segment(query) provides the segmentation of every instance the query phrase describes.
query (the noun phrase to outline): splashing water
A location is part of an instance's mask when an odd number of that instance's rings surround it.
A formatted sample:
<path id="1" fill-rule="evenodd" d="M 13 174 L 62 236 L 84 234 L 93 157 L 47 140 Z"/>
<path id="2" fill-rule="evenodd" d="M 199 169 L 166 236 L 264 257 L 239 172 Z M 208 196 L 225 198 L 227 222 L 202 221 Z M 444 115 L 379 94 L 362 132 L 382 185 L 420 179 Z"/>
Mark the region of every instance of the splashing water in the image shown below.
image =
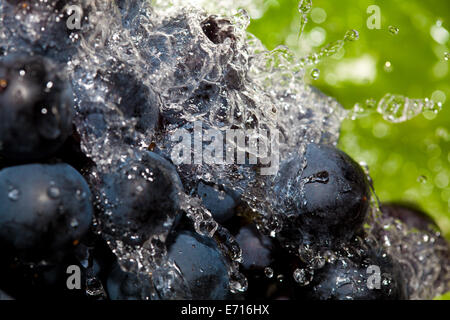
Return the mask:
<path id="1" fill-rule="evenodd" d="M 307 15 L 309 14 L 312 8 L 312 0 L 300 0 L 299 4 L 298 5 L 298 10 L 300 14 L 300 23 L 299 34 L 298 38 L 300 39 L 301 36 L 308 21 Z"/>
<path id="2" fill-rule="evenodd" d="M 442 102 L 435 102 L 429 98 L 419 99 L 412 99 L 402 95 L 392 94 L 388 93 L 376 103 L 376 100 L 372 98 L 367 100 L 365 104 L 356 103 L 349 114 L 349 116 L 353 119 L 368 115 L 369 113 L 376 112 L 382 115 L 385 120 L 395 123 L 405 122 L 417 116 L 426 112 L 430 112 L 436 115 L 442 108 Z M 377 106 L 375 111 L 373 106 Z"/>
<path id="3" fill-rule="evenodd" d="M 176 143 L 172 138 L 181 130 L 193 134 L 195 121 L 202 124 L 201 135 L 207 128 L 223 132 L 231 129 L 251 132 L 258 140 L 267 141 L 267 136 L 261 132 L 279 132 L 279 144 L 276 150 L 280 163 L 303 156 L 307 144 L 311 142 L 337 145 L 341 121 L 348 115 L 338 102 L 305 83 L 305 69 L 338 52 L 347 43 L 358 40 L 357 30 L 349 30 L 344 37 L 299 60 L 288 48 L 281 46 L 268 52 L 259 40 L 246 32 L 250 17 L 245 10 L 232 10 L 229 5 L 214 5 L 215 14 L 227 14 L 221 18 L 225 26 L 217 38 L 209 37 L 202 24 L 209 16 L 208 11 L 188 6 L 182 1 L 157 1 L 152 5 L 144 1 L 124 1 L 120 9 L 111 1 L 80 1 L 87 9 L 89 24 L 83 24 L 82 29 L 70 36 L 74 54 L 62 56 L 58 60 L 69 76 L 75 93 L 76 113 L 75 120 L 83 151 L 98 166 L 90 179 L 94 183 L 100 174 L 114 172 L 129 159 L 139 160 L 141 153 L 153 144 L 168 159 Z M 255 165 L 230 163 L 214 164 L 177 164 L 177 169 L 185 189 L 181 196 L 181 207 L 193 222 L 197 232 L 213 238 L 228 259 L 231 292 L 246 291 L 247 282 L 238 269 L 243 254 L 230 233 L 215 221 L 199 199 L 191 195 L 199 181 L 229 188 L 239 192 L 245 205 L 239 214 L 249 216 L 258 224 L 258 230 L 275 237 L 282 227 L 281 215 L 290 208 L 288 199 L 303 191 L 290 188 L 300 182 L 286 179 L 277 171 L 272 175 L 260 175 L 262 164 Z M 142 245 L 132 245 L 128 238 L 137 236 L 128 233 L 118 238 L 102 230 L 109 226 L 108 212 L 96 218 L 95 226 L 108 242 L 123 269 L 136 274 L 142 286 L 141 298 L 146 299 L 189 299 L 190 292 L 180 271 L 167 256 L 166 233 L 151 234 Z M 430 233 L 413 233 L 399 222 L 386 221 L 398 231 L 384 232 L 388 240 L 384 245 L 393 256 L 408 258 L 402 264 L 408 273 L 413 298 L 431 297 L 445 288 L 430 285 L 439 278 L 448 276 L 448 270 L 439 263 L 443 248 L 430 245 L 438 240 Z M 430 100 L 410 99 L 402 96 L 388 94 L 377 103 L 372 99 L 359 109 L 377 109 L 388 121 L 399 122 L 408 120 L 425 110 L 436 111 L 441 107 Z M 292 276 L 299 285 L 307 285 L 314 278 L 314 270 L 335 259 L 336 253 L 296 244 L 299 258 L 307 264 L 306 268 L 295 270 Z M 125 111 L 122 99 L 110 84 L 115 82 L 120 82 L 146 94 L 142 101 L 131 92 L 127 97 L 143 107 L 144 118 L 137 118 Z M 378 234 L 384 219 L 374 203 L 367 233 Z M 312 6 L 312 0 L 302 0 L 298 6 L 301 16 L 300 35 L 303 30 Z M 6 30 L 1 28 L 0 36 L 3 52 L 13 52 L 22 49 L 13 47 Z M 158 117 L 151 113 L 155 105 L 165 118 L 163 124 L 150 120 Z M 267 199 L 276 182 L 285 181 L 273 199 Z M 298 161 L 295 177 L 299 177 L 307 162 Z M 103 292 L 92 279 L 91 291 L 94 296 Z M 105 195 L 96 200 L 107 204 L 115 201 Z M 14 201 L 20 194 L 11 190 L 8 198 Z M 421 253 L 412 252 L 413 245 L 421 245 Z M 265 268 L 266 277 L 273 277 L 273 270 Z M 38 33 L 31 33 L 35 42 L 39 45 Z M 233 140 L 227 147 L 240 147 Z M 22 21 L 26 25 L 34 25 L 34 21 Z M 325 176 L 310 178 L 325 181 Z M 0 18 L 5 16 L 0 4 Z M 115 234 L 121 234 L 123 230 L 116 230 Z M 57 195 L 56 188 L 50 194 Z M 416 263 L 425 259 L 427 263 Z M 309 183 L 305 180 L 298 185 Z"/>

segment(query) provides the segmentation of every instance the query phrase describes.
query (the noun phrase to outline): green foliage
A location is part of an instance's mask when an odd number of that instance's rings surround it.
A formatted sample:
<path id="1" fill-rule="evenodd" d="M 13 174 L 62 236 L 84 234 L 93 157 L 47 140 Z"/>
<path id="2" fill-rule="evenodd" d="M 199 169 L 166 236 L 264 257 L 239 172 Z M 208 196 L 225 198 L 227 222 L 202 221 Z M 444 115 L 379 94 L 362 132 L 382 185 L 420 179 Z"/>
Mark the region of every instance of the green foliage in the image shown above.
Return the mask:
<path id="1" fill-rule="evenodd" d="M 445 294 L 434 298 L 434 300 L 450 300 L 450 292 L 448 292 Z"/>
<path id="2" fill-rule="evenodd" d="M 328 43 L 342 39 L 347 30 L 356 29 L 359 33 L 359 40 L 347 43 L 336 55 L 326 58 L 316 66 L 320 71 L 320 77 L 316 81 L 309 77 L 311 83 L 335 98 L 347 108 L 351 109 L 355 103 L 364 103 L 369 98 L 379 99 L 386 93 L 402 94 L 412 98 L 431 98 L 444 102 L 440 114 L 426 113 L 401 124 L 393 124 L 384 120 L 380 115 L 374 113 L 356 120 L 347 120 L 343 123 L 341 139 L 339 146 L 357 160 L 366 162 L 369 166 L 377 194 L 382 201 L 412 202 L 417 204 L 435 218 L 446 236 L 450 237 L 450 81 L 448 63 L 444 58 L 444 53 L 449 51 L 449 37 L 445 30 L 450 30 L 450 2 L 446 0 L 410 1 L 392 0 L 313 0 L 313 9 L 308 15 L 308 22 L 299 42 L 300 15 L 297 10 L 299 0 L 273 0 L 264 2 L 265 13 L 261 18 L 252 21 L 248 30 L 257 36 L 270 50 L 281 44 L 289 46 L 299 57 L 317 51 Z M 369 29 L 366 22 L 369 16 L 366 9 L 373 4 L 379 6 L 381 15 L 381 29 Z M 398 34 L 389 31 L 390 26 L 399 28 Z"/>

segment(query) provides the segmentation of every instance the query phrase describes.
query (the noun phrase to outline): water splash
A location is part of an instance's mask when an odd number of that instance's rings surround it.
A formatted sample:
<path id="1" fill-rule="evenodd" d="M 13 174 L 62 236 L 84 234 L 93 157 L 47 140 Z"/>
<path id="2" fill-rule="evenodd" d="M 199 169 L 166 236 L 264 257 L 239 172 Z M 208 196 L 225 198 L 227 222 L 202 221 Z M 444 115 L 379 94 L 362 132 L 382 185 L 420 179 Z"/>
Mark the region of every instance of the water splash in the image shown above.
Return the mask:
<path id="1" fill-rule="evenodd" d="M 376 103 L 376 100 L 372 98 L 367 100 L 365 104 L 356 103 L 353 108 L 349 113 L 349 117 L 353 120 L 363 116 L 366 116 L 374 112 L 379 113 L 386 120 L 393 123 L 398 123 L 407 121 L 423 113 L 430 112 L 436 115 L 442 108 L 442 102 L 435 102 L 428 98 L 418 99 L 414 99 L 401 95 L 388 93 Z M 375 102 L 377 107 L 374 110 Z"/>
<path id="2" fill-rule="evenodd" d="M 309 14 L 312 8 L 312 0 L 300 0 L 298 6 L 298 10 L 300 14 L 300 25 L 298 38 L 300 39 L 301 36 L 308 21 L 307 15 Z"/>
<path id="3" fill-rule="evenodd" d="M 357 30 L 351 29 L 353 30 L 348 30 L 345 34 L 343 39 L 337 40 L 333 42 L 329 43 L 323 47 L 317 52 L 311 53 L 304 57 L 300 58 L 300 64 L 302 68 L 309 66 L 317 65 L 319 63 L 325 58 L 329 57 L 339 52 L 347 43 L 359 40 L 359 34 Z"/>

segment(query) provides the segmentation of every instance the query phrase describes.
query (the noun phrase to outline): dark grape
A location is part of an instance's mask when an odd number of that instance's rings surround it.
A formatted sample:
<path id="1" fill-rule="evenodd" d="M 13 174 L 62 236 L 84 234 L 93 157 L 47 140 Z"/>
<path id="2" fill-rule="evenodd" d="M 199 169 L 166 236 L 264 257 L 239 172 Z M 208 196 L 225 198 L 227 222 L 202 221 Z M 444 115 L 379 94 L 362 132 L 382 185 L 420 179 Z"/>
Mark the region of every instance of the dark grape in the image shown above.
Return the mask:
<path id="1" fill-rule="evenodd" d="M 203 205 L 210 211 L 214 219 L 218 222 L 222 224 L 224 223 L 233 217 L 236 209 L 239 204 L 239 194 L 235 191 L 231 189 L 222 187 L 214 186 L 205 183 L 200 181 L 197 186 L 196 191 L 198 195 L 202 200 Z"/>
<path id="2" fill-rule="evenodd" d="M 29 56 L 10 55 L 0 60 L 0 124 L 0 155 L 5 158 L 11 160 L 27 161 L 45 158 L 54 153 L 58 150 L 72 131 L 73 102 L 70 87 L 58 73 L 56 67 L 47 60 L 39 56 L 27 57 Z"/>
<path id="3" fill-rule="evenodd" d="M 144 133 L 148 130 L 151 130 L 155 129 L 159 121 L 159 112 L 160 100 L 157 94 L 151 91 L 148 87 L 144 85 L 140 79 L 136 78 L 132 73 L 126 72 L 109 72 L 104 74 L 99 72 L 97 76 L 99 78 L 103 78 L 107 82 L 109 96 L 107 98 L 108 101 L 114 101 L 122 113 L 125 118 L 136 118 L 137 122 L 135 126 L 136 131 Z"/>
<path id="4" fill-rule="evenodd" d="M 301 174 L 300 179 L 296 179 L 293 193 L 286 199 L 293 204 L 285 213 L 287 222 L 282 236 L 292 240 L 328 246 L 344 242 L 349 240 L 362 229 L 363 222 L 366 218 L 370 202 L 370 188 L 365 174 L 361 167 L 345 153 L 331 146 L 316 144 L 308 144 L 306 151 L 306 166 Z M 291 177 L 299 174 L 302 159 L 296 157 L 281 166 L 279 184 L 285 176 Z"/>
<path id="5" fill-rule="evenodd" d="M 360 257 L 356 256 L 348 257 L 344 255 L 338 255 L 334 261 L 327 263 L 322 269 L 314 270 L 314 276 L 311 283 L 298 291 L 302 293 L 295 298 L 303 298 L 317 300 L 403 300 L 408 298 L 407 293 L 406 282 L 402 274 L 400 267 L 383 250 L 377 249 L 371 249 Z"/>
<path id="6" fill-rule="evenodd" d="M 6 168 L 0 171 L 0 247 L 13 250 L 17 253 L 41 257 L 41 253 L 47 253 L 59 250 L 78 242 L 88 229 L 91 221 L 93 211 L 91 201 L 91 194 L 87 184 L 81 175 L 71 167 L 65 164 L 45 165 L 33 164 Z"/>
<path id="7" fill-rule="evenodd" d="M 405 204 L 383 204 L 380 208 L 382 212 L 388 216 L 399 220 L 406 224 L 410 228 L 415 228 L 422 231 L 427 231 L 435 229 L 438 229 L 436 222 L 426 213 L 414 206 Z"/>
<path id="8" fill-rule="evenodd" d="M 169 245 L 168 256 L 173 260 L 180 270 L 186 281 L 194 300 L 219 300 L 227 299 L 229 294 L 229 279 L 227 265 L 215 241 L 209 238 L 190 231 L 181 231 L 175 235 L 175 237 Z"/>
<path id="9" fill-rule="evenodd" d="M 103 225 L 104 231 L 109 234 L 118 236 L 131 244 L 141 244 L 154 235 L 170 232 L 174 219 L 180 214 L 180 196 L 183 190 L 183 186 L 174 166 L 162 157 L 152 152 L 145 152 L 140 160 L 134 160 L 130 159 L 117 171 L 100 175 L 100 180 L 94 188 L 102 200 L 99 204 L 101 211 L 101 219 L 108 221 Z"/>

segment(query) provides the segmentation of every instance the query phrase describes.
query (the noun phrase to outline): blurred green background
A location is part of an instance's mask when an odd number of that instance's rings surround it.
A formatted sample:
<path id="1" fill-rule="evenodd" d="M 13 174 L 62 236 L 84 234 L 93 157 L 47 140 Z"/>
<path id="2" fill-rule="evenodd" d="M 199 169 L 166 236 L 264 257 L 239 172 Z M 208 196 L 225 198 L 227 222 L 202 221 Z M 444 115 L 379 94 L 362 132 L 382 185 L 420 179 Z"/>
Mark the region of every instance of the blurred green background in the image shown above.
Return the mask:
<path id="1" fill-rule="evenodd" d="M 448 239 L 450 239 L 450 105 L 450 85 L 448 67 L 449 62 L 445 58 L 449 43 L 450 0 L 338 0 L 314 0 L 312 9 L 307 16 L 309 21 L 299 41 L 300 16 L 298 9 L 299 0 L 252 0 L 259 10 L 250 13 L 252 20 L 248 30 L 260 39 L 269 50 L 279 45 L 286 45 L 300 57 L 312 52 L 316 52 L 330 42 L 342 39 L 347 30 L 354 29 L 359 32 L 359 40 L 347 43 L 343 49 L 333 56 L 326 58 L 316 66 L 320 71 L 320 76 L 316 81 L 307 73 L 308 80 L 323 91 L 334 97 L 346 108 L 351 109 L 355 103 L 363 103 L 370 98 L 378 100 L 387 93 L 403 94 L 411 98 L 430 98 L 443 104 L 442 111 L 437 114 L 429 112 L 402 123 L 391 123 L 384 120 L 379 114 L 373 113 L 355 120 L 347 120 L 343 123 L 339 146 L 357 160 L 368 164 L 376 191 L 381 201 L 402 201 L 416 204 L 434 217 Z M 380 29 L 368 29 L 367 19 L 372 15 L 366 11 L 371 4 L 380 7 L 381 21 Z M 398 34 L 391 31 L 398 27 Z"/>

